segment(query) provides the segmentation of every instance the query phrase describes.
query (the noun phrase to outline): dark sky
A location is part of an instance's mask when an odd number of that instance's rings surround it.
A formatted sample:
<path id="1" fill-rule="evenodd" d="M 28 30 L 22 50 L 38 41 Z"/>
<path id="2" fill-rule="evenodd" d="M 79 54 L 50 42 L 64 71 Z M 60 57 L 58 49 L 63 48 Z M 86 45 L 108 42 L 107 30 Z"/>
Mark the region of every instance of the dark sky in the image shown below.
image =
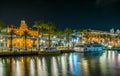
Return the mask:
<path id="1" fill-rule="evenodd" d="M 86 28 L 104 30 L 108 30 L 112 28 L 118 29 L 116 28 L 119 28 L 120 30 L 120 0 L 11 0 L 9 1 L 5 0 L 1 2 L 0 3 L 0 20 L 2 20 L 8 25 L 15 24 L 13 25 L 17 26 L 20 24 L 20 20 L 25 19 L 28 25 L 28 26 L 32 26 L 34 23 L 34 21 L 43 20 L 47 22 L 47 21 L 51 21 L 55 23 L 57 27 L 57 28 L 62 29 L 69 27 L 73 29 L 86 29 Z"/>

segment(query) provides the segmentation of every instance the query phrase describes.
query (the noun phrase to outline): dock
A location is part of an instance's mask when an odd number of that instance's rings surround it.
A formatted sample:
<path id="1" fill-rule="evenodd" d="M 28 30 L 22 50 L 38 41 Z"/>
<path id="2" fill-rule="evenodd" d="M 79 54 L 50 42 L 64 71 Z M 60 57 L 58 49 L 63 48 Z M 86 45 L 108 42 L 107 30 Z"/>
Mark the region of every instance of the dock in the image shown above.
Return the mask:
<path id="1" fill-rule="evenodd" d="M 116 50 L 120 51 L 120 49 L 114 48 L 105 48 L 102 50 Z"/>
<path id="2" fill-rule="evenodd" d="M 68 53 L 75 52 L 75 51 L 71 49 L 69 50 L 60 50 L 61 53 Z"/>
<path id="3" fill-rule="evenodd" d="M 22 51 L 18 52 L 0 52 L 0 56 L 22 56 L 33 55 L 37 55 L 39 53 L 36 51 Z"/>
<path id="4" fill-rule="evenodd" d="M 35 50 L 37 51 L 22 51 L 24 50 L 20 51 L 10 51 L 0 52 L 0 57 L 5 56 L 24 56 L 37 55 L 46 55 L 50 54 L 50 55 L 54 54 L 58 54 L 67 53 L 75 52 L 75 51 L 71 49 L 67 50 L 68 49 L 64 50 L 58 50 L 58 52 L 53 53 L 55 52 L 44 52 L 40 51 L 42 52 Z"/>

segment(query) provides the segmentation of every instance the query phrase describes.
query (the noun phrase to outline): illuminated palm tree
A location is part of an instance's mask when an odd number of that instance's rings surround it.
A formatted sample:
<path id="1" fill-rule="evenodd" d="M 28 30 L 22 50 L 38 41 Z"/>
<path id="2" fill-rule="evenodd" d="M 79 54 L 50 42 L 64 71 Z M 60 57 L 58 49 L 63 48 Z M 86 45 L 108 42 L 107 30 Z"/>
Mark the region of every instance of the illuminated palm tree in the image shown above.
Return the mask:
<path id="1" fill-rule="evenodd" d="M 41 37 L 41 39 L 43 35 L 42 31 L 44 28 L 46 24 L 45 25 L 44 21 L 40 20 L 41 21 L 36 21 L 33 26 L 34 27 L 38 29 L 38 50 L 40 50 L 40 44 L 39 46 L 40 42 L 39 44 L 40 41 L 40 37 L 39 39 L 40 33 L 42 34 Z"/>
<path id="2" fill-rule="evenodd" d="M 57 37 L 60 38 L 62 37 L 63 33 L 63 31 L 62 30 L 58 30 L 56 33 Z"/>
<path id="3" fill-rule="evenodd" d="M 23 34 L 25 38 L 25 50 L 27 50 L 26 41 L 27 37 L 29 34 L 27 30 L 25 30 Z"/>
<path id="4" fill-rule="evenodd" d="M 89 36 L 91 32 L 91 29 L 85 29 L 87 30 L 83 30 L 85 40 L 88 42 L 89 40 Z"/>
<path id="5" fill-rule="evenodd" d="M 2 29 L 6 28 L 6 26 L 4 22 L 0 20 L 0 35 L 2 31 Z M 6 31 L 8 30 L 3 30 L 5 31 L 5 35 L 7 32 Z M 5 39 L 7 43 L 7 38 L 5 38 Z"/>
<path id="6" fill-rule="evenodd" d="M 55 24 L 51 23 L 53 22 L 48 22 L 46 26 L 44 27 L 47 29 L 48 35 L 48 42 L 49 42 L 48 46 L 50 49 L 51 45 L 51 40 L 50 39 L 51 33 L 53 33 L 55 28 Z"/>
<path id="7" fill-rule="evenodd" d="M 62 44 L 61 43 L 61 39 L 63 34 L 63 31 L 59 30 L 56 32 L 56 34 L 59 39 L 58 45 Z"/>
<path id="8" fill-rule="evenodd" d="M 13 47 L 12 44 L 13 36 L 15 33 L 14 29 L 13 31 L 13 26 L 11 26 L 11 31 L 7 34 L 10 34 L 10 50 L 11 52 Z"/>
<path id="9" fill-rule="evenodd" d="M 77 40 L 77 30 L 73 30 L 73 36 L 72 34 L 73 44 L 73 48 L 74 50 L 75 40 L 76 38 Z"/>
<path id="10" fill-rule="evenodd" d="M 1 30 L 6 27 L 6 26 L 4 22 L 0 20 L 0 32 L 1 34 Z"/>
<path id="11" fill-rule="evenodd" d="M 68 28 L 66 28 L 64 32 L 65 32 L 68 44 L 68 49 L 69 51 L 69 47 L 70 37 L 71 32 L 72 34 L 72 29 Z"/>

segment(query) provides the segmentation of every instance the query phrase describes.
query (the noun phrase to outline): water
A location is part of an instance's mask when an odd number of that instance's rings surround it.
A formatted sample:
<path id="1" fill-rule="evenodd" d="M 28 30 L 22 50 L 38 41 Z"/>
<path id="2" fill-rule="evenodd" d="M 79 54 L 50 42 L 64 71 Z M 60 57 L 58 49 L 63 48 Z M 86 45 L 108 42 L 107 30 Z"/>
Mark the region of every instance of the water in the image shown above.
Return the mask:
<path id="1" fill-rule="evenodd" d="M 0 76 L 120 76 L 120 53 L 119 53 L 116 51 L 105 51 L 104 53 L 100 54 L 93 54 L 75 53 L 67 53 L 57 56 L 48 56 L 40 57 L 42 56 L 22 57 L 14 57 L 0 58 Z"/>

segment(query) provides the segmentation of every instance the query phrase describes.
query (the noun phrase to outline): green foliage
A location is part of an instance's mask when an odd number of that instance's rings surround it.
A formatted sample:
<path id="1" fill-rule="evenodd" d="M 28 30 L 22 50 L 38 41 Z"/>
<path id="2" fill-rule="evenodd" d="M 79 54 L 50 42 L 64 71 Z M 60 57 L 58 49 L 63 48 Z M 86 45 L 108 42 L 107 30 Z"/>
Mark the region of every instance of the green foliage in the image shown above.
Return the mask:
<path id="1" fill-rule="evenodd" d="M 6 26 L 6 24 L 2 21 L 0 19 L 0 29 L 7 27 Z"/>
<path id="2" fill-rule="evenodd" d="M 66 28 L 64 32 L 66 32 L 64 33 L 68 35 L 72 33 L 72 29 L 68 28 Z"/>
<path id="3" fill-rule="evenodd" d="M 46 29 L 49 31 L 53 31 L 55 28 L 55 24 L 49 21 L 46 26 Z"/>
<path id="4" fill-rule="evenodd" d="M 44 21 L 40 20 L 41 21 L 36 21 L 33 26 L 34 27 L 40 29 L 42 26 L 43 28 Z"/>
<path id="5" fill-rule="evenodd" d="M 40 20 L 41 21 L 36 21 L 33 26 L 34 27 L 38 29 L 38 33 L 40 34 L 40 32 L 44 32 L 45 31 L 46 23 L 45 25 L 44 21 Z"/>
<path id="6" fill-rule="evenodd" d="M 56 34 L 58 37 L 59 38 L 63 35 L 63 31 L 59 30 L 56 32 Z"/>

